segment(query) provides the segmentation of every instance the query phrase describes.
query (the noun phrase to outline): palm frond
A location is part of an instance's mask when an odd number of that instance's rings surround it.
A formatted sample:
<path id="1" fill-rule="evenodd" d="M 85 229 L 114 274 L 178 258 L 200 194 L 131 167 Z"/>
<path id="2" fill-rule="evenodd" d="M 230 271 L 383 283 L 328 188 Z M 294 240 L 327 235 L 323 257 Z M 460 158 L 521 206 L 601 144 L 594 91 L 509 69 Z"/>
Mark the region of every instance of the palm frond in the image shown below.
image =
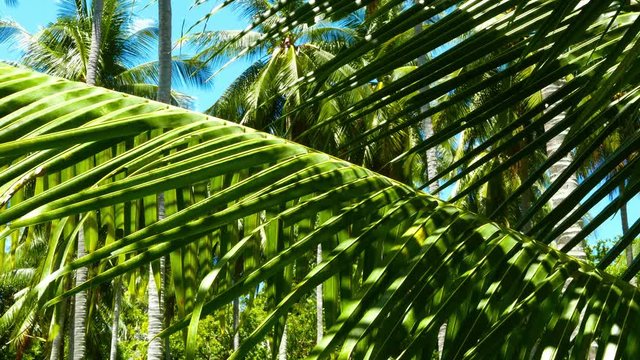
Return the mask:
<path id="1" fill-rule="evenodd" d="M 2 65 L 0 71 L 1 135 L 10 138 L 0 146 L 0 176 L 5 196 L 14 201 L 0 212 L 0 222 L 15 228 L 28 228 L 88 213 L 100 215 L 99 209 L 135 202 L 141 219 L 124 238 L 97 247 L 84 257 L 67 264 L 61 263 L 23 295 L 45 308 L 81 290 L 97 286 L 207 237 L 227 242 L 218 249 L 216 264 L 200 281 L 192 312 L 166 330 L 163 335 L 189 328 L 187 356 L 193 355 L 199 318 L 220 310 L 261 285 L 274 286 L 288 268 L 304 255 L 315 256 L 318 244 L 322 244 L 323 260 L 311 266 L 291 288 L 279 294 L 264 320 L 230 358 L 241 358 L 257 343 L 269 335 L 292 307 L 326 281 L 337 281 L 337 291 L 327 295 L 326 324 L 331 324 L 310 357 L 429 358 L 439 350 L 444 357 L 503 358 L 553 357 L 585 358 L 595 341 L 598 358 L 635 358 L 638 354 L 638 289 L 550 247 L 383 176 L 300 145 L 223 120 L 107 90 L 91 88 L 96 105 L 77 108 L 72 93 L 86 86 Z M 148 206 L 159 192 L 167 194 L 208 182 L 215 191 L 196 202 L 167 208 L 167 217 L 158 221 Z M 56 282 L 79 267 L 106 262 L 122 254 L 131 254 L 126 260 L 95 275 L 62 294 L 50 291 Z M 238 261 L 250 259 L 256 240 L 275 250 L 243 272 L 236 272 Z M 235 235 L 227 229 L 250 217 L 260 220 Z M 43 178 L 64 172 L 59 183 L 44 184 Z M 301 237 L 284 242 L 281 236 L 286 229 Z M 444 347 L 438 349 L 438 331 L 446 327 Z M 310 220 L 315 224 L 311 232 L 294 231 Z M 115 145 L 114 151 L 96 163 L 92 159 Z M 36 182 L 35 191 L 24 196 L 28 182 Z M 17 124 L 35 129 L 31 132 L 15 130 Z M 218 238 L 216 231 L 224 228 L 229 237 Z M 85 169 L 72 175 L 67 170 Z M 73 233 L 62 242 L 72 242 Z M 226 274 L 235 274 L 233 283 Z"/>
<path id="2" fill-rule="evenodd" d="M 459 189 L 455 201 L 501 179 L 531 155 L 545 152 L 547 144 L 560 136 L 564 137 L 562 146 L 545 160 L 534 164 L 495 209 L 494 214 L 503 213 L 529 197 L 533 206 L 514 219 L 513 226 L 531 235 L 552 234 L 540 240 L 551 242 L 590 211 L 593 216 L 592 224 L 569 244 L 576 245 L 636 193 L 634 187 L 604 212 L 585 205 L 598 203 L 590 192 L 596 187 L 612 190 L 627 182 L 632 172 L 628 161 L 635 152 L 637 129 L 618 148 L 614 158 L 595 164 L 590 159 L 606 139 L 624 124 L 637 121 L 638 73 L 633 65 L 640 48 L 640 22 L 636 7 L 622 1 L 432 0 L 416 2 L 407 7 L 395 0 L 379 3 L 332 0 L 299 4 L 286 14 L 275 10 L 256 15 L 252 24 L 227 43 L 210 49 L 216 54 L 248 33 L 260 29 L 265 35 L 243 51 L 247 52 L 274 41 L 301 24 L 312 27 L 328 18 L 335 22 L 357 16 L 365 19 L 356 29 L 363 35 L 350 44 L 345 43 L 335 57 L 304 74 L 292 88 L 314 88 L 299 106 L 280 115 L 282 121 L 293 114 L 309 110 L 361 87 L 376 83 L 382 78 L 427 56 L 425 61 L 413 71 L 317 123 L 295 139 L 302 140 L 323 129 L 357 124 L 363 116 L 369 116 L 403 100 L 405 105 L 402 110 L 351 139 L 337 154 L 345 158 L 391 136 L 463 105 L 477 94 L 485 94 L 480 103 L 465 115 L 441 128 L 432 136 L 412 145 L 390 162 L 388 166 L 452 141 L 466 130 L 478 135 L 498 118 L 511 119 L 492 126 L 492 136 L 476 139 L 472 151 L 423 184 L 436 183 L 442 190 L 483 164 L 496 163 L 496 168 Z M 553 212 L 545 213 L 545 205 L 563 187 L 567 180 L 582 172 L 587 163 L 594 165 L 572 193 Z M 346 78 L 336 81 L 332 76 L 344 66 L 367 60 Z M 570 157 L 560 176 L 548 177 L 553 165 Z M 628 169 L 624 176 L 610 177 L 611 169 L 619 165 Z M 559 115 L 565 120 L 545 129 Z M 518 148 L 502 161 L 505 151 Z M 487 150 L 481 160 L 475 161 L 477 155 Z M 529 189 L 543 187 L 532 196 Z M 544 89 L 554 89 L 541 98 Z M 572 156 L 580 148 L 579 156 Z"/>

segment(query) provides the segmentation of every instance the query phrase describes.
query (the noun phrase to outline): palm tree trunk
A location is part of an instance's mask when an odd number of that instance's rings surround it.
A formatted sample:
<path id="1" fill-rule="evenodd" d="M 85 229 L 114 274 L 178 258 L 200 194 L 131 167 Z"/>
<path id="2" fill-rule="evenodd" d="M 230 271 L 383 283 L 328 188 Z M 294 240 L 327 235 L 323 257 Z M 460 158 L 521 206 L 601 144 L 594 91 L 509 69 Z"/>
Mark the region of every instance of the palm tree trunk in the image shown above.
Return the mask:
<path id="1" fill-rule="evenodd" d="M 233 341 L 233 350 L 236 351 L 238 350 L 240 345 L 239 322 L 239 300 L 240 299 L 236 298 L 233 301 L 233 330 L 234 334 Z"/>
<path id="2" fill-rule="evenodd" d="M 552 208 L 557 207 L 571 192 L 577 188 L 578 184 L 576 175 L 572 174 L 559 190 L 552 196 L 550 200 Z M 567 168 L 573 160 L 573 154 L 570 152 L 550 167 L 550 178 L 551 182 L 555 181 Z M 561 247 L 580 232 L 581 228 L 578 223 L 574 223 L 561 234 L 556 240 L 556 246 Z M 547 154 L 553 154 L 562 144 L 569 130 L 568 128 L 557 135 L 546 144 Z M 566 83 L 562 80 L 543 88 L 542 93 L 543 99 L 546 99 Z M 570 255 L 583 259 L 585 259 L 586 255 L 582 244 L 579 244 L 569 251 Z M 565 118 L 566 113 L 562 112 L 549 121 L 545 125 L 545 131 L 547 131 Z"/>
<path id="3" fill-rule="evenodd" d="M 426 164 L 427 166 L 426 181 L 435 178 L 437 175 L 437 161 L 436 148 L 431 146 L 426 152 Z M 432 120 L 430 116 L 424 118 L 421 123 L 421 129 L 425 140 L 430 138 L 434 135 Z M 418 68 L 427 62 L 427 57 L 425 53 L 417 58 L 417 62 Z M 436 191 L 438 187 L 437 181 L 429 185 L 429 193 L 436 196 Z M 419 24 L 414 27 L 414 34 L 417 36 L 422 30 L 422 24 Z M 420 113 L 424 113 L 430 109 L 429 104 L 426 104 L 420 107 Z M 429 88 L 426 87 L 419 90 L 420 96 Z M 416 0 L 416 4 L 419 2 Z"/>
<path id="4" fill-rule="evenodd" d="M 57 332 L 52 342 L 50 357 L 50 360 L 59 360 L 63 359 L 64 354 L 64 350 L 63 346 L 64 342 L 64 332 L 67 309 L 67 300 L 64 300 L 56 306 L 56 310 L 54 324 L 58 327 Z"/>
<path id="5" fill-rule="evenodd" d="M 86 347 L 85 343 L 86 339 L 86 328 L 87 306 L 87 291 L 80 291 L 75 295 L 74 316 L 73 355 L 73 360 L 81 360 L 85 358 Z M 81 258 L 86 254 L 84 232 L 81 225 L 77 237 L 77 258 Z M 76 285 L 81 284 L 87 280 L 88 268 L 83 266 L 76 271 Z"/>
<path id="6" fill-rule="evenodd" d="M 153 267 L 150 265 L 148 296 L 148 338 L 151 340 L 148 348 L 147 357 L 148 360 L 158 360 L 162 359 L 163 349 L 163 344 L 162 339 L 156 337 L 162 330 L 162 325 L 163 321 L 162 317 L 163 311 L 163 302 L 161 290 L 162 286 L 162 269 L 164 266 L 164 259 L 160 257 L 160 284 L 157 284 L 153 271 Z"/>
<path id="7" fill-rule="evenodd" d="M 622 233 L 623 235 L 627 233 L 629 229 L 627 205 L 628 204 L 624 203 L 621 208 L 621 219 Z M 634 259 L 633 248 L 633 240 L 625 250 L 627 268 L 632 265 Z M 619 187 L 620 195 L 624 192 L 625 187 L 623 182 Z M 630 281 L 631 284 L 636 285 L 637 281 L 635 275 Z"/>
<path id="8" fill-rule="evenodd" d="M 75 327 L 74 329 L 75 321 L 75 313 L 70 313 L 70 315 L 74 317 L 70 323 L 69 329 L 69 333 L 68 350 L 68 354 L 73 354 L 74 348 L 74 341 Z M 75 303 L 74 298 L 69 299 L 70 308 L 75 308 Z"/>
<path id="9" fill-rule="evenodd" d="M 160 256 L 159 263 L 159 274 L 160 284 L 156 283 L 155 277 L 153 273 L 153 268 L 151 264 L 149 266 L 148 307 L 148 337 L 151 341 L 147 351 L 147 360 L 162 360 L 164 344 L 161 338 L 156 337 L 162 330 L 164 322 L 164 300 L 163 302 L 164 290 L 165 258 Z M 159 193 L 157 197 L 158 220 L 164 219 L 165 215 L 164 193 Z"/>
<path id="10" fill-rule="evenodd" d="M 323 337 L 323 287 L 321 283 L 316 289 L 316 327 L 317 325 L 316 331 L 317 335 L 316 336 L 316 342 L 318 345 Z M 318 244 L 317 249 L 317 256 L 316 263 L 319 264 L 322 262 L 322 249 L 321 244 Z"/>
<path id="11" fill-rule="evenodd" d="M 86 291 L 81 291 L 74 296 L 74 320 L 72 346 L 73 359 L 84 359 L 86 348 L 85 344 L 87 307 L 87 295 Z M 86 71 L 86 83 L 89 85 L 95 85 L 100 52 L 101 34 L 103 5 L 103 0 L 93 0 L 93 14 L 91 44 L 89 56 Z M 77 239 L 77 258 L 80 258 L 86 254 L 84 236 L 84 228 L 80 226 Z M 80 284 L 86 281 L 88 272 L 87 267 L 82 267 L 76 271 L 76 284 Z"/>
<path id="12" fill-rule="evenodd" d="M 171 33 L 171 0 L 158 0 L 159 18 L 159 54 L 158 58 L 159 62 L 159 76 L 157 100 L 169 104 L 171 103 L 171 75 L 172 58 L 171 51 L 172 46 Z"/>
<path id="13" fill-rule="evenodd" d="M 163 355 L 163 342 L 161 338 L 155 337 L 162 331 L 163 317 L 163 297 L 162 290 L 163 286 L 164 260 L 162 256 L 159 260 L 160 264 L 159 268 L 160 276 L 160 283 L 157 285 L 153 270 L 152 264 L 148 266 L 150 271 L 149 275 L 148 298 L 148 339 L 151 340 L 147 352 L 147 360 L 161 360 Z"/>
<path id="14" fill-rule="evenodd" d="M 437 163 L 436 148 L 432 147 L 426 151 L 427 172 L 427 176 L 426 180 L 434 179 L 437 175 Z M 426 117 L 422 122 L 422 129 L 425 139 L 430 139 L 433 135 L 433 129 L 432 124 L 431 117 Z M 434 182 L 429 185 L 429 193 L 433 195 L 437 195 L 438 183 Z M 421 106 L 421 112 L 425 112 L 429 109 L 429 105 Z"/>
<path id="15" fill-rule="evenodd" d="M 121 304 L 121 300 L 122 292 L 120 288 L 120 279 L 118 278 L 114 283 L 114 291 L 115 293 L 113 309 L 113 314 L 111 334 L 110 360 L 116 360 L 117 358 L 118 332 L 119 320 Z"/>
<path id="16" fill-rule="evenodd" d="M 159 73 L 157 100 L 169 104 L 171 103 L 171 49 L 172 45 L 171 34 L 172 29 L 171 24 L 172 19 L 171 8 L 171 0 L 158 0 L 159 35 L 158 57 Z M 158 333 L 152 334 L 152 322 L 153 324 L 153 331 L 160 331 L 164 322 L 163 320 L 164 310 L 164 302 L 162 298 L 164 293 L 164 277 L 165 259 L 163 256 L 160 260 L 160 284 L 150 283 L 149 294 L 149 306 L 150 310 L 154 300 L 154 310 L 158 311 L 152 315 L 149 311 L 149 337 L 154 336 Z M 148 359 L 161 359 L 162 355 L 162 344 L 161 339 L 155 339 L 149 347 Z M 158 194 L 158 220 L 164 219 L 164 194 Z M 166 344 L 166 356 L 169 356 L 168 341 Z"/>
<path id="17" fill-rule="evenodd" d="M 287 325 L 285 324 L 282 335 L 280 345 L 278 351 L 278 360 L 287 360 Z"/>
<path id="18" fill-rule="evenodd" d="M 425 182 L 437 177 L 437 156 L 435 147 L 431 147 L 426 152 L 426 160 L 427 170 Z M 421 123 L 422 132 L 425 140 L 429 139 L 434 135 L 432 120 L 430 116 L 424 118 Z M 446 324 L 443 324 L 439 330 L 438 335 L 438 355 L 441 359 L 443 350 L 446 333 Z M 437 195 L 438 185 L 436 181 L 428 185 L 428 192 L 432 195 Z M 417 62 L 418 68 L 427 62 L 427 57 L 425 53 L 417 58 Z M 416 36 L 422 32 L 423 28 L 423 24 L 421 23 L 414 27 L 414 35 Z M 420 113 L 426 113 L 429 109 L 429 105 L 428 103 L 420 107 Z M 427 86 L 419 90 L 420 96 L 427 91 Z M 415 0 L 415 4 L 419 4 L 419 0 Z"/>
<path id="19" fill-rule="evenodd" d="M 93 0 L 93 14 L 92 29 L 90 53 L 89 54 L 86 71 L 86 83 L 89 85 L 96 85 L 97 74 L 100 54 L 101 37 L 102 27 L 102 16 L 104 4 L 103 5 L 103 0 Z"/>

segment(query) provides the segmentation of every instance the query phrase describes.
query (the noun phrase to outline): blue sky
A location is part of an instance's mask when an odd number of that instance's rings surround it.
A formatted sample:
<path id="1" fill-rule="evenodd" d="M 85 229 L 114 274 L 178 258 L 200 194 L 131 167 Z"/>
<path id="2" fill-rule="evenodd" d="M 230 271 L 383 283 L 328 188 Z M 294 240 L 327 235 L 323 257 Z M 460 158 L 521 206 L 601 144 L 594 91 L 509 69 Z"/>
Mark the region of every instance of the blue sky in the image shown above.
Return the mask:
<path id="1" fill-rule="evenodd" d="M 600 226 L 590 237 L 590 239 L 600 239 L 611 238 L 618 236 L 622 233 L 621 227 L 620 212 L 617 212 L 614 216 Z M 632 226 L 637 219 L 640 218 L 640 195 L 635 195 L 628 204 L 628 208 L 629 226 Z M 610 201 L 608 197 L 604 199 L 593 208 L 592 213 L 596 214 L 606 206 L 607 206 Z"/>
<path id="2" fill-rule="evenodd" d="M 7 7 L 4 1 L 0 0 L 0 17 L 14 19 L 30 32 L 35 32 L 41 27 L 54 20 L 57 12 L 57 0 L 20 0 L 18 7 Z M 211 88 L 203 89 L 178 87 L 177 90 L 188 94 L 196 98 L 195 109 L 201 111 L 206 109 L 221 95 L 224 90 L 247 66 L 248 62 L 237 62 L 218 75 L 214 80 Z M 216 2 L 211 1 L 190 11 L 189 7 L 193 0 L 173 0 L 173 39 L 179 39 L 184 21 L 187 28 L 208 13 Z M 208 29 L 242 29 L 246 27 L 246 23 L 236 14 L 230 10 L 223 10 L 214 17 L 208 24 Z M 616 215 L 607 221 L 590 236 L 591 239 L 602 238 L 612 238 L 621 234 L 620 214 L 616 212 Z M 136 4 L 138 17 L 145 19 L 157 19 L 155 2 L 150 0 L 137 0 Z M 20 54 L 16 51 L 15 46 L 0 44 L 0 60 L 17 60 Z M 640 217 L 640 196 L 636 196 L 629 204 L 629 218 L 631 224 Z M 606 206 L 610 199 L 606 198 L 593 209 L 594 214 Z"/>

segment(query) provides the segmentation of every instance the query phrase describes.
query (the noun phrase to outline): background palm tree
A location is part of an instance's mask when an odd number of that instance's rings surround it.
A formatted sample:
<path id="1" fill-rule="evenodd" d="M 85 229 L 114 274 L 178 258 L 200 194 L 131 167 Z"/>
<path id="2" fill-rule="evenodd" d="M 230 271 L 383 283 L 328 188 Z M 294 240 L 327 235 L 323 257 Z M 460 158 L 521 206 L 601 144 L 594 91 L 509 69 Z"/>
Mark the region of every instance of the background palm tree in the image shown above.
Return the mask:
<path id="1" fill-rule="evenodd" d="M 212 61 L 221 63 L 242 57 L 259 58 L 226 91 L 207 112 L 213 115 L 228 119 L 286 138 L 296 138 L 304 144 L 335 154 L 339 153 L 340 148 L 362 129 L 384 121 L 402 108 L 402 101 L 363 117 L 357 124 L 348 126 L 333 126 L 325 128 L 311 136 L 300 138 L 302 132 L 350 106 L 353 102 L 362 99 L 408 73 L 412 67 L 398 70 L 380 77 L 376 82 L 358 88 L 346 95 L 320 104 L 304 111 L 296 111 L 304 100 L 311 97 L 316 89 L 312 86 L 294 87 L 303 77 L 331 59 L 359 37 L 364 37 L 370 24 L 365 26 L 362 14 L 355 14 L 343 22 L 321 22 L 312 26 L 304 24 L 292 28 L 280 37 L 259 48 L 251 49 L 249 44 L 262 36 L 274 23 L 267 22 L 246 35 L 236 43 L 226 44 L 224 40 L 233 38 L 241 31 L 204 31 L 188 37 L 204 49 L 198 56 L 201 60 L 212 56 Z M 411 129 L 345 156 L 350 160 L 381 172 L 393 178 L 409 182 L 419 180 L 418 171 L 412 171 L 426 162 L 413 158 L 401 166 L 384 166 L 392 159 L 403 152 L 418 136 L 416 129 Z M 267 10 L 277 11 L 280 16 L 287 17 L 296 4 L 281 9 L 275 4 L 243 2 L 238 5 L 250 19 Z M 324 331 L 324 303 L 322 298 L 325 291 L 321 285 L 316 290 L 317 342 L 319 342 Z M 279 330 L 283 333 L 278 347 L 275 341 L 274 346 L 279 358 L 286 358 L 287 330 L 286 324 Z M 333 77 L 335 82 L 348 77 L 365 60 L 345 66 Z M 238 321 L 234 321 L 234 350 L 240 347 Z M 234 320 L 239 319 L 239 299 L 233 302 Z M 322 246 L 318 245 L 316 264 L 322 263 L 323 255 Z M 333 301 L 328 305 L 334 315 L 336 305 Z M 283 114 L 289 114 L 284 118 L 279 118 Z"/>
<path id="2" fill-rule="evenodd" d="M 86 83 L 89 85 L 96 85 L 97 72 L 102 41 L 102 24 L 104 4 L 104 0 L 94 0 L 92 3 L 92 22 L 91 20 L 92 27 L 90 48 L 86 68 Z M 95 21 L 95 19 L 100 19 L 100 21 Z"/>
<path id="3" fill-rule="evenodd" d="M 149 296 L 148 300 L 149 308 L 149 313 L 148 336 L 151 340 L 147 353 L 147 359 L 161 359 L 164 353 L 169 354 L 169 347 L 162 344 L 162 339 L 156 337 L 164 327 L 165 299 L 165 259 L 164 257 L 159 260 L 158 283 L 153 268 L 150 264 L 149 290 L 148 288 Z M 171 0 L 158 0 L 158 20 L 160 25 L 159 32 L 158 61 L 158 85 L 157 100 L 164 103 L 171 104 L 172 60 L 172 52 L 171 23 L 172 19 L 171 10 Z M 163 220 L 165 211 L 165 199 L 163 193 L 157 194 L 158 220 Z"/>
<path id="4" fill-rule="evenodd" d="M 355 70 L 380 55 L 376 53 L 342 67 L 321 87 L 313 85 L 296 86 L 309 74 L 333 59 L 357 40 L 365 37 L 376 25 L 367 23 L 363 14 L 353 14 L 343 21 L 337 22 L 322 21 L 312 26 L 302 24 L 288 29 L 286 33 L 258 47 L 250 47 L 252 43 L 264 36 L 265 31 L 278 22 L 266 22 L 233 42 L 226 42 L 242 33 L 238 30 L 209 31 L 199 32 L 187 37 L 203 49 L 196 58 L 222 64 L 244 57 L 259 59 L 246 69 L 206 113 L 228 119 L 286 138 L 296 139 L 301 143 L 344 158 L 402 181 L 420 183 L 423 177 L 419 174 L 426 165 L 425 156 L 414 156 L 399 165 L 388 163 L 418 140 L 419 131 L 417 126 L 400 132 L 348 154 L 341 151 L 353 137 L 358 136 L 363 130 L 384 122 L 402 109 L 405 99 L 360 117 L 355 123 L 319 126 L 314 134 L 304 134 L 306 130 L 324 122 L 332 117 L 345 111 L 352 105 L 409 73 L 415 66 L 410 65 L 381 76 L 370 83 L 356 88 L 344 95 L 301 110 L 301 105 L 315 93 L 329 89 L 332 82 L 339 82 L 349 77 Z M 251 20 L 266 10 L 276 11 L 282 17 L 288 16 L 298 3 L 283 8 L 272 4 L 239 1 L 238 5 Z"/>
<path id="5" fill-rule="evenodd" d="M 159 64 L 154 51 L 158 36 L 158 27 L 151 21 L 137 18 L 132 12 L 134 8 L 132 2 L 127 0 L 105 0 L 102 18 L 103 36 L 101 40 L 100 56 L 95 81 L 96 85 L 155 100 L 158 94 Z M 34 34 L 30 34 L 15 22 L 5 20 L 0 23 L 3 36 L 2 41 L 15 41 L 24 51 L 20 63 L 33 69 L 53 75 L 76 81 L 87 81 L 89 58 L 91 52 L 91 39 L 94 19 L 85 2 L 66 0 L 61 2 L 58 19 Z M 172 59 L 172 79 L 177 82 L 193 86 L 210 86 L 205 81 L 209 76 L 209 68 L 196 61 L 177 56 Z M 186 107 L 190 106 L 191 98 L 183 94 L 173 91 L 171 97 L 172 104 Z"/>
<path id="6" fill-rule="evenodd" d="M 96 85 L 97 72 L 102 41 L 102 17 L 104 5 L 103 0 L 92 1 L 92 18 L 91 39 L 89 53 L 86 65 L 86 84 L 92 86 Z M 77 293 L 74 298 L 73 351 L 73 360 L 83 360 L 86 356 L 86 349 L 85 345 L 86 337 L 87 307 L 87 293 L 85 291 Z M 86 255 L 85 242 L 85 232 L 84 227 L 81 227 L 78 233 L 76 255 L 78 259 Z M 87 266 L 76 270 L 76 282 L 81 283 L 87 280 L 88 270 Z M 93 221 L 88 221 L 88 224 L 96 221 L 91 213 L 88 215 Z M 58 336 L 62 336 L 61 332 Z"/>

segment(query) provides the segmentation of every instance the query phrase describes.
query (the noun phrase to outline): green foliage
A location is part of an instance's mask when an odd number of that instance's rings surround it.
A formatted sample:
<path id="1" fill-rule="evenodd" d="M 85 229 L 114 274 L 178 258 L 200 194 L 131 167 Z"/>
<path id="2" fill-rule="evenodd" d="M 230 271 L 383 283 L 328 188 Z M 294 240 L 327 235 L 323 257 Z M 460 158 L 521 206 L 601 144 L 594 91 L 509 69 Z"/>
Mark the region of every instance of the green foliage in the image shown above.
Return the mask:
<path id="1" fill-rule="evenodd" d="M 120 326 L 118 348 L 118 356 L 122 359 L 146 359 L 146 353 L 148 344 L 146 334 L 148 323 L 147 309 L 146 305 L 137 301 L 125 300 L 129 297 L 123 297 L 120 321 L 122 325 Z"/>
<path id="2" fill-rule="evenodd" d="M 233 347 L 233 327 L 232 306 L 227 306 L 216 316 L 210 315 L 202 319 L 200 323 L 200 335 L 195 359 L 202 360 L 222 360 L 231 355 Z M 287 320 L 288 330 L 288 340 L 287 355 L 289 359 L 301 359 L 310 353 L 316 342 L 316 327 L 315 302 L 313 297 L 309 297 L 294 306 Z M 147 341 L 145 333 L 147 324 L 146 305 L 137 301 L 125 301 L 121 315 L 121 321 L 125 328 L 120 330 L 119 349 L 120 358 L 127 359 L 141 360 L 146 358 L 146 349 Z M 268 314 L 268 308 L 266 304 L 266 294 L 262 292 L 252 299 L 244 298 L 241 304 L 240 341 L 249 336 L 262 322 Z M 185 332 L 178 332 L 170 336 L 170 351 L 173 359 L 185 359 Z M 270 358 L 270 347 L 273 340 L 266 340 L 259 344 L 247 355 L 246 359 L 262 360 Z"/>
<path id="3" fill-rule="evenodd" d="M 587 255 L 587 260 L 594 264 L 598 264 L 605 256 L 615 244 L 619 241 L 620 237 L 612 239 L 597 239 L 594 241 L 587 241 L 585 245 L 585 251 Z M 608 273 L 617 277 L 622 276 L 628 268 L 629 264 L 627 264 L 626 253 L 622 253 L 604 270 Z M 640 239 L 635 239 L 632 244 L 633 248 L 633 254 L 639 254 L 640 248 Z"/>
<path id="4" fill-rule="evenodd" d="M 287 346 L 287 359 L 303 359 L 308 355 L 316 343 L 316 305 L 315 298 L 311 297 L 307 297 L 294 305 L 287 319 L 288 332 L 287 337 L 288 341 Z"/>
<path id="5" fill-rule="evenodd" d="M 7 332 L 0 332 L 0 360 L 13 360 L 17 358 L 17 353 L 20 352 L 23 359 L 26 360 L 33 360 L 42 359 L 47 355 L 46 343 L 40 339 L 33 339 L 36 341 L 31 341 L 21 349 L 16 349 L 11 342 L 11 334 Z M 14 302 L 13 295 L 20 289 L 9 286 L 0 282 L 0 313 L 4 314 L 7 310 Z"/>

